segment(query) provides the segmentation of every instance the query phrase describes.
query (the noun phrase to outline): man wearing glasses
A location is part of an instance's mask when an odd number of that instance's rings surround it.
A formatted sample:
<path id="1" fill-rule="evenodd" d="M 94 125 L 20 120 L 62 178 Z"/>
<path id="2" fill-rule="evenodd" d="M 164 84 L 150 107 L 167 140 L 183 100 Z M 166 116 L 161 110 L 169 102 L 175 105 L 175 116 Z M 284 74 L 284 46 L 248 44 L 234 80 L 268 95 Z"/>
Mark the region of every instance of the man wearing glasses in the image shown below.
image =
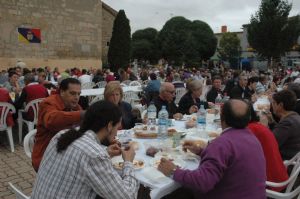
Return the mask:
<path id="1" fill-rule="evenodd" d="M 157 113 L 161 110 L 162 106 L 166 106 L 166 108 L 169 114 L 169 118 L 180 119 L 182 118 L 182 114 L 177 112 L 177 107 L 174 101 L 175 97 L 175 88 L 173 84 L 168 82 L 165 82 L 161 84 L 159 95 L 157 99 L 156 99 L 154 103 L 157 109 Z"/>

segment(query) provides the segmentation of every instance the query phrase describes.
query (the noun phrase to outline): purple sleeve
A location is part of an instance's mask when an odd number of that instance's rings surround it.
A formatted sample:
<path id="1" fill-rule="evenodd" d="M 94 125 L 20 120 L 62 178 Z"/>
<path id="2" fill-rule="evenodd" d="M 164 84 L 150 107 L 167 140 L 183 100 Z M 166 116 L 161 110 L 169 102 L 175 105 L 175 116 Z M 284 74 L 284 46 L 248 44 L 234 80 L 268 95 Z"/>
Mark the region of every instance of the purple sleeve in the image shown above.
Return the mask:
<path id="1" fill-rule="evenodd" d="M 220 180 L 222 178 L 227 167 L 229 167 L 231 157 L 229 147 L 226 147 L 226 144 L 220 140 L 213 142 L 201 153 L 201 164 L 197 169 L 192 171 L 190 170 L 177 169 L 174 173 L 173 179 L 183 185 L 198 191 L 202 193 L 205 193 L 213 189 L 214 187 Z"/>

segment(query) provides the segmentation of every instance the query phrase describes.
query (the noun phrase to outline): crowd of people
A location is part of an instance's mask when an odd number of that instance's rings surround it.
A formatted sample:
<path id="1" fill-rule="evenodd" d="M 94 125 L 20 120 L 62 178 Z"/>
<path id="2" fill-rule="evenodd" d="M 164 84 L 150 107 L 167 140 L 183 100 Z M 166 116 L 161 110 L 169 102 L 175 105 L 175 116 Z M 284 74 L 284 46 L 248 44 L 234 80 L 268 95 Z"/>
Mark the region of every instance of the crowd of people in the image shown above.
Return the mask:
<path id="1" fill-rule="evenodd" d="M 131 129 L 136 122 L 145 122 L 148 118 L 141 118 L 140 113 L 133 108 L 130 103 L 123 101 L 123 90 L 120 82 L 139 80 L 143 86 L 143 92 L 140 96 L 143 104 L 147 105 L 153 102 L 158 112 L 165 106 L 170 118 L 181 119 L 183 115 L 197 113 L 201 105 L 206 109 L 213 107 L 218 96 L 230 98 L 224 105 L 221 111 L 221 124 L 223 130 L 219 137 L 208 144 L 186 141 L 183 145 L 183 150 L 189 150 L 202 158 L 198 168 L 192 171 L 179 168 L 170 160 L 162 159 L 158 167 L 160 171 L 193 192 L 195 198 L 266 198 L 266 181 L 281 182 L 288 179 L 289 172 L 283 164 L 283 160 L 292 159 L 300 150 L 300 117 L 300 67 L 290 70 L 280 67 L 267 72 L 258 70 L 244 71 L 228 69 L 219 64 L 212 68 L 190 69 L 186 68 L 160 67 L 155 66 L 139 68 L 136 74 L 131 69 L 125 70 L 121 69 L 114 73 L 109 70 L 81 69 L 76 68 L 60 73 L 56 67 L 52 72 L 50 67 L 31 69 L 16 67 L 0 73 L 0 101 L 14 104 L 17 109 L 21 109 L 27 103 L 34 99 L 45 98 L 39 105 L 37 129 L 32 156 L 33 167 L 38 173 L 31 198 L 69 198 L 136 198 L 139 184 L 135 176 L 132 163 L 135 153 L 131 147 L 122 150 L 115 139 L 117 129 Z M 104 92 L 104 100 L 83 108 L 80 104 L 82 85 L 89 82 L 96 82 L 107 81 Z M 267 96 L 271 104 L 270 108 L 256 112 L 252 106 L 261 96 Z M 111 158 L 121 154 L 125 162 L 121 176 L 112 167 Z M 180 99 L 177 105 L 175 102 L 176 92 L 180 88 L 185 88 L 186 92 Z M 11 114 L 7 119 L 8 125 L 14 125 L 17 116 Z M 23 116 L 28 120 L 32 120 L 32 111 Z M 286 187 L 280 187 L 273 190 L 282 191 Z"/>

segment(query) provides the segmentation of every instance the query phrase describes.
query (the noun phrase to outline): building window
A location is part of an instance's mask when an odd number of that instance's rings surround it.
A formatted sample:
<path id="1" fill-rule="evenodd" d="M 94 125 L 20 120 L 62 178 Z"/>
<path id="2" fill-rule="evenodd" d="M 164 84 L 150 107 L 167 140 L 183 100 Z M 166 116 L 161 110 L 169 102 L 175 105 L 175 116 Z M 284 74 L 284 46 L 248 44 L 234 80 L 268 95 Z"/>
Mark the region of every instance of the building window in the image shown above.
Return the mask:
<path id="1" fill-rule="evenodd" d="M 110 42 L 109 43 L 108 41 L 106 45 L 109 46 Z"/>

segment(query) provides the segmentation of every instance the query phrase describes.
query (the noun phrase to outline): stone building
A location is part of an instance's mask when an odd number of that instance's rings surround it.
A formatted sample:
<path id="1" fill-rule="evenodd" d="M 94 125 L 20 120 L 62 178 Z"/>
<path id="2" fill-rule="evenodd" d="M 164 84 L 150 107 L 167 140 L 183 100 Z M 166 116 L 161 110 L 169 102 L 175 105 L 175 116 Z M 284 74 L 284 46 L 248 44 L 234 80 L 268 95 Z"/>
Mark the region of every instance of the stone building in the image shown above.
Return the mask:
<path id="1" fill-rule="evenodd" d="M 62 71 L 64 68 L 77 67 L 83 67 L 87 68 L 92 67 L 100 68 L 107 54 L 108 46 L 112 31 L 113 22 L 117 12 L 100 0 L 9 0 L 0 0 L 0 69 L 5 69 L 16 64 L 17 60 L 21 60 L 26 63 L 28 67 L 37 67 L 44 66 L 59 67 Z"/>

